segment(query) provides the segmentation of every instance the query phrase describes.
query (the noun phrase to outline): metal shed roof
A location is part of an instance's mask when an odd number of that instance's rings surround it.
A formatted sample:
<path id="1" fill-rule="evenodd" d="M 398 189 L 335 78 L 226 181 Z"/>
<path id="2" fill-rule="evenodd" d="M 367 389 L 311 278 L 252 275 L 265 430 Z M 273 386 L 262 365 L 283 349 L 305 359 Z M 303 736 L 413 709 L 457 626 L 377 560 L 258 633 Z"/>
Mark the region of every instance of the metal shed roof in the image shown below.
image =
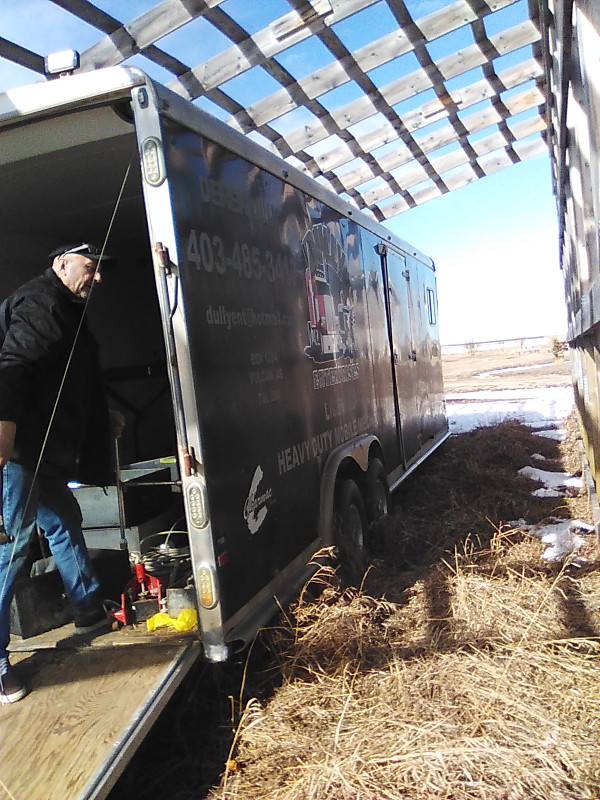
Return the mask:
<path id="1" fill-rule="evenodd" d="M 164 0 L 160 2 L 116 3 L 112 0 L 38 0 L 59 7 L 94 29 L 98 41 L 81 52 L 80 71 L 133 61 L 181 95 L 210 110 L 233 127 L 250 136 L 381 221 L 487 175 L 545 151 L 545 85 L 536 2 L 524 0 L 263 0 Z M 42 74 L 45 53 L 36 53 L 18 43 L 0 37 L 0 56 Z M 146 6 L 146 11 L 133 18 L 128 17 L 127 8 Z M 120 19 L 102 9 L 119 8 Z M 206 57 L 208 42 L 213 53 Z"/>

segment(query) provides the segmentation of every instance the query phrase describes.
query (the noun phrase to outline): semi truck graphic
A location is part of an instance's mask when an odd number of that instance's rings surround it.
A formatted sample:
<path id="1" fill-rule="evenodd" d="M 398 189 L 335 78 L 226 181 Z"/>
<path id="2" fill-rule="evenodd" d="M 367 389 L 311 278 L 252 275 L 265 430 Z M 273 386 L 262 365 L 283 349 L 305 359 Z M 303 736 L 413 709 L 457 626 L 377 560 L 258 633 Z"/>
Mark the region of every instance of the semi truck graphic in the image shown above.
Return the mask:
<path id="1" fill-rule="evenodd" d="M 305 350 L 307 356 L 319 363 L 335 360 L 341 358 L 353 358 L 356 354 L 356 346 L 354 330 L 355 320 L 351 285 L 344 250 L 332 232 L 323 224 L 316 224 L 304 237 L 302 245 L 307 264 L 305 278 L 309 315 L 307 326 L 308 343 Z"/>

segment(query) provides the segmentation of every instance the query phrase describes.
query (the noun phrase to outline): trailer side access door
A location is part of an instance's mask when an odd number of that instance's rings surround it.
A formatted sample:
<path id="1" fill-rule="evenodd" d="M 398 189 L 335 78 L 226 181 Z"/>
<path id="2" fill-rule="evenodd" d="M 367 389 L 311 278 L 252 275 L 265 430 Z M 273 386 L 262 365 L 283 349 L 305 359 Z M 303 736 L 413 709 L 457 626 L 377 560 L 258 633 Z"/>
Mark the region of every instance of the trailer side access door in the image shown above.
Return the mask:
<path id="1" fill-rule="evenodd" d="M 418 387 L 417 374 L 417 351 L 415 341 L 415 331 L 416 327 L 413 295 L 414 291 L 405 255 L 394 251 L 384 245 L 382 255 L 385 262 L 385 272 L 387 280 L 387 296 L 389 311 L 390 340 L 391 346 L 399 431 L 405 464 L 406 467 L 419 451 L 421 447 L 417 392 Z M 413 282 L 417 276 L 413 274 Z"/>

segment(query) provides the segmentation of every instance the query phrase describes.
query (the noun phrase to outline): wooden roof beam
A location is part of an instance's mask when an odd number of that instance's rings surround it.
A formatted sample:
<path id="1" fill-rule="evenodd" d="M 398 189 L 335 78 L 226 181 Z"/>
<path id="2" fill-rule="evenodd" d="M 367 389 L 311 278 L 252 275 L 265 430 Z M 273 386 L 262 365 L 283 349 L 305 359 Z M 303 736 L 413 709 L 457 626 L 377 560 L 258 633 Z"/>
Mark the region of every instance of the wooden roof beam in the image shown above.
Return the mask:
<path id="1" fill-rule="evenodd" d="M 398 197 L 392 202 L 382 206 L 375 206 L 370 209 L 378 220 L 383 221 L 404 212 L 417 205 L 421 205 L 441 195 L 435 186 L 430 185 L 413 193 L 407 193 L 407 197 Z M 451 192 L 478 179 L 469 164 L 463 170 L 459 171 L 451 177 L 447 178 L 446 183 Z M 488 175 L 512 165 L 512 161 L 505 153 L 503 158 L 494 153 L 480 164 L 485 174 Z M 523 161 L 548 151 L 545 143 L 541 138 L 523 148 L 519 155 L 519 161 Z"/>
<path id="2" fill-rule="evenodd" d="M 105 33 L 110 34 L 114 33 L 120 27 L 121 23 L 113 17 L 103 11 L 87 0 L 50 0 L 56 5 L 62 8 L 69 13 Z"/>
<path id="3" fill-rule="evenodd" d="M 340 127 L 348 127 L 364 120 L 376 113 L 375 105 L 367 98 L 362 98 L 330 112 Z M 504 90 L 526 80 L 537 77 L 543 73 L 536 59 L 530 59 L 522 65 L 512 66 L 498 75 Z M 324 139 L 328 134 L 318 121 L 291 132 L 284 136 L 293 152 Z M 467 87 L 450 93 L 451 100 L 460 108 L 493 96 L 494 92 L 488 81 L 486 79 L 474 83 Z M 447 116 L 447 110 L 442 101 L 436 99 L 421 106 L 424 125 L 436 121 L 430 117 L 440 113 Z M 514 75 L 521 73 L 524 65 L 527 77 L 515 81 Z M 386 142 L 369 146 L 371 150 Z M 423 126 L 414 122 L 414 128 Z M 469 100 L 470 94 L 478 99 Z M 386 92 L 386 87 L 382 87 L 382 93 Z"/>
<path id="4" fill-rule="evenodd" d="M 447 110 L 438 98 L 402 116 L 402 123 L 412 132 L 448 116 Z M 498 75 L 506 91 L 534 78 L 540 73 L 541 67 L 533 58 L 523 64 L 508 68 Z M 494 94 L 489 82 L 484 79 L 452 93 L 453 101 L 462 110 L 485 99 L 490 99 Z M 394 136 L 390 125 L 386 125 L 356 138 L 364 151 L 370 152 L 398 137 Z M 303 131 L 298 131 L 284 137 L 293 153 L 326 137 L 323 130 L 312 130 L 312 126 L 307 126 L 308 129 L 303 137 Z M 335 148 L 314 158 L 317 169 L 325 172 L 340 166 L 348 161 L 347 154 L 340 148 Z M 307 142 L 309 134 L 313 137 Z"/>
<path id="5" fill-rule="evenodd" d="M 427 154 L 454 142 L 458 141 L 459 137 L 455 129 L 449 124 L 443 128 L 416 139 L 417 144 L 422 152 Z M 525 91 L 506 101 L 507 113 L 512 116 L 543 104 L 544 97 L 536 87 Z M 463 118 L 463 124 L 469 134 L 478 132 L 494 124 L 501 124 L 503 120 L 496 109 L 493 106 Z M 396 150 L 376 159 L 382 172 L 386 173 L 411 161 L 412 155 L 409 149 L 402 143 Z M 346 190 L 357 186 L 373 178 L 373 174 L 370 170 L 363 166 L 344 174 L 343 179 Z M 476 143 L 473 148 L 477 149 Z"/>
<path id="6" fill-rule="evenodd" d="M 29 50 L 9 40 L 0 37 L 0 58 L 4 58 L 40 74 L 45 75 L 45 68 L 44 57 Z"/>
<path id="7" fill-rule="evenodd" d="M 85 22 L 108 34 L 106 38 L 82 53 L 80 59 L 80 71 L 90 71 L 94 69 L 118 64 L 142 49 L 135 37 L 136 31 L 135 19 L 131 24 L 132 32 L 118 20 L 97 8 L 85 0 L 50 0 L 54 3 Z M 190 68 L 173 56 L 148 43 L 144 50 L 144 56 L 176 75 L 185 73 Z M 165 1 L 179 3 L 181 0 L 167 0 Z M 154 14 L 155 9 L 147 14 Z M 139 19 L 148 15 L 143 15 Z"/>
<path id="8" fill-rule="evenodd" d="M 415 55 L 421 67 L 432 81 L 432 87 L 439 100 L 447 111 L 448 117 L 460 140 L 463 148 L 476 171 L 480 170 L 474 161 L 475 156 L 458 113 L 458 106 L 454 96 L 447 91 L 443 76 L 431 57 L 428 50 L 423 41 L 420 29 L 414 22 L 403 0 L 389 0 L 392 13 L 399 24 L 407 33 L 413 45 Z M 470 9 L 474 4 L 481 5 L 482 0 L 470 0 Z M 477 14 L 482 9 L 478 7 Z"/>
<path id="9" fill-rule="evenodd" d="M 387 102 L 371 79 L 354 61 L 347 68 L 350 76 L 363 92 L 373 106 L 374 112 L 379 112 L 394 128 L 409 148 L 414 159 L 423 164 L 425 170 L 429 171 L 428 163 L 394 109 Z M 337 129 L 337 135 L 346 139 L 346 145 L 353 156 L 359 156 L 376 171 L 378 167 L 374 159 L 361 148 L 353 134 L 346 130 L 347 126 L 338 126 L 334 110 L 327 115 L 333 119 Z M 325 30 L 320 33 L 319 37 L 330 51 L 340 60 L 348 61 L 351 57 L 349 52 L 333 31 Z M 439 180 L 438 176 L 432 173 L 430 177 L 434 180 Z M 393 185 L 393 177 L 388 181 Z"/>
<path id="10" fill-rule="evenodd" d="M 411 51 L 412 45 L 407 35 L 401 28 L 369 44 L 362 47 L 352 53 L 350 59 L 338 60 L 298 80 L 298 84 L 309 97 L 315 98 L 349 81 L 348 64 L 354 62 L 365 72 L 389 62 L 401 55 Z M 429 15 L 416 22 L 428 42 L 434 39 L 437 35 L 443 35 L 465 25 L 472 18 L 464 10 L 465 3 L 461 2 L 448 8 Z M 257 125 L 264 124 L 292 110 L 297 107 L 290 95 L 283 89 L 248 107 L 248 112 Z M 510 36 L 512 30 L 520 29 L 521 25 L 498 35 L 498 46 L 501 50 L 506 47 L 505 53 L 516 47 L 510 40 L 504 43 L 502 37 Z M 438 34 L 440 27 L 439 18 L 443 11 L 446 26 L 442 26 L 443 34 Z M 504 7 L 511 4 L 517 0 L 500 0 L 499 7 Z M 460 60 L 465 51 L 449 57 L 453 61 Z M 444 72 L 448 67 L 442 65 L 443 58 L 440 62 L 440 69 Z M 235 120 L 227 120 L 228 124 L 236 127 Z M 457 13 L 456 5 L 464 12 Z"/>
<path id="11" fill-rule="evenodd" d="M 144 55 L 177 75 L 187 72 L 189 68 L 173 56 L 155 47 L 154 42 L 179 28 L 194 19 L 205 14 L 224 0 L 189 0 L 185 3 L 180 0 L 163 0 L 155 7 L 128 23 L 124 24 L 105 14 L 98 21 L 88 15 L 83 16 L 78 6 L 83 0 L 51 0 L 64 7 L 75 5 L 75 9 L 70 12 L 105 31 L 108 35 L 83 53 L 81 57 L 81 69 L 86 70 L 116 65 L 139 52 L 145 51 Z"/>
<path id="12" fill-rule="evenodd" d="M 168 87 L 189 99 L 194 99 L 198 96 L 197 89 L 198 85 L 205 92 L 239 75 L 254 66 L 262 65 L 270 58 L 311 36 L 323 27 L 335 24 L 380 0 L 331 0 L 332 13 L 305 24 L 303 17 L 296 11 L 290 12 L 251 36 L 252 47 L 244 47 L 244 43 L 237 44 L 208 60 L 196 66 L 177 80 L 169 83 Z M 244 50 L 249 50 L 248 56 Z"/>
<path id="13" fill-rule="evenodd" d="M 501 149 L 509 152 L 512 142 L 521 140 L 540 132 L 545 129 L 544 121 L 537 115 L 535 118 L 518 123 L 511 130 L 511 137 L 508 141 L 500 131 L 495 132 L 473 144 L 473 149 L 478 160 L 487 155 Z M 441 176 L 445 173 L 459 166 L 469 163 L 473 166 L 473 161 L 462 148 L 458 148 L 450 153 L 431 159 L 431 164 L 434 170 Z M 395 179 L 403 191 L 407 190 L 420 183 L 425 179 L 422 168 L 416 166 L 402 175 L 402 179 Z M 361 194 L 366 206 L 370 207 L 394 193 L 389 187 L 377 186 L 367 192 Z M 342 176 L 341 181 L 344 186 L 344 190 L 348 191 Z"/>
<path id="14" fill-rule="evenodd" d="M 306 108 L 322 120 L 323 124 L 334 134 L 338 129 L 336 124 L 322 105 L 308 97 L 298 86 L 291 74 L 276 59 L 270 59 L 261 67 L 280 84 L 289 87 L 289 91 L 293 93 L 297 104 Z M 239 46 L 250 59 L 260 58 L 261 54 L 256 52 L 256 45 L 245 29 L 219 9 L 213 9 L 208 16 L 214 24 Z M 239 127 L 245 133 L 258 129 L 245 108 L 230 118 L 244 121 Z M 281 138 L 277 132 L 265 126 L 260 126 L 260 132 L 272 141 Z M 307 0 L 301 0 L 302 5 L 297 9 L 299 14 L 307 15 Z M 285 158 L 291 153 L 287 147 L 279 153 Z M 210 90 L 211 97 L 215 90 Z"/>

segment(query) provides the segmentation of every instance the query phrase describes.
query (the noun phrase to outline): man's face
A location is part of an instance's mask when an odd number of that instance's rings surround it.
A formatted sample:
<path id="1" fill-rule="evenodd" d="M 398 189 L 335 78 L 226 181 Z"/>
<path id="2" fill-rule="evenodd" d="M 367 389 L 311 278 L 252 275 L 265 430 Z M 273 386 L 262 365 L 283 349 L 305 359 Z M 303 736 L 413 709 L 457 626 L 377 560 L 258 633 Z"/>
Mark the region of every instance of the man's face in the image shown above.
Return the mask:
<path id="1" fill-rule="evenodd" d="M 101 279 L 100 271 L 96 271 L 97 262 L 83 255 L 72 253 L 68 253 L 57 258 L 53 267 L 56 273 L 66 287 L 75 295 L 80 298 L 84 299 L 88 297 L 94 282 L 100 283 Z"/>

